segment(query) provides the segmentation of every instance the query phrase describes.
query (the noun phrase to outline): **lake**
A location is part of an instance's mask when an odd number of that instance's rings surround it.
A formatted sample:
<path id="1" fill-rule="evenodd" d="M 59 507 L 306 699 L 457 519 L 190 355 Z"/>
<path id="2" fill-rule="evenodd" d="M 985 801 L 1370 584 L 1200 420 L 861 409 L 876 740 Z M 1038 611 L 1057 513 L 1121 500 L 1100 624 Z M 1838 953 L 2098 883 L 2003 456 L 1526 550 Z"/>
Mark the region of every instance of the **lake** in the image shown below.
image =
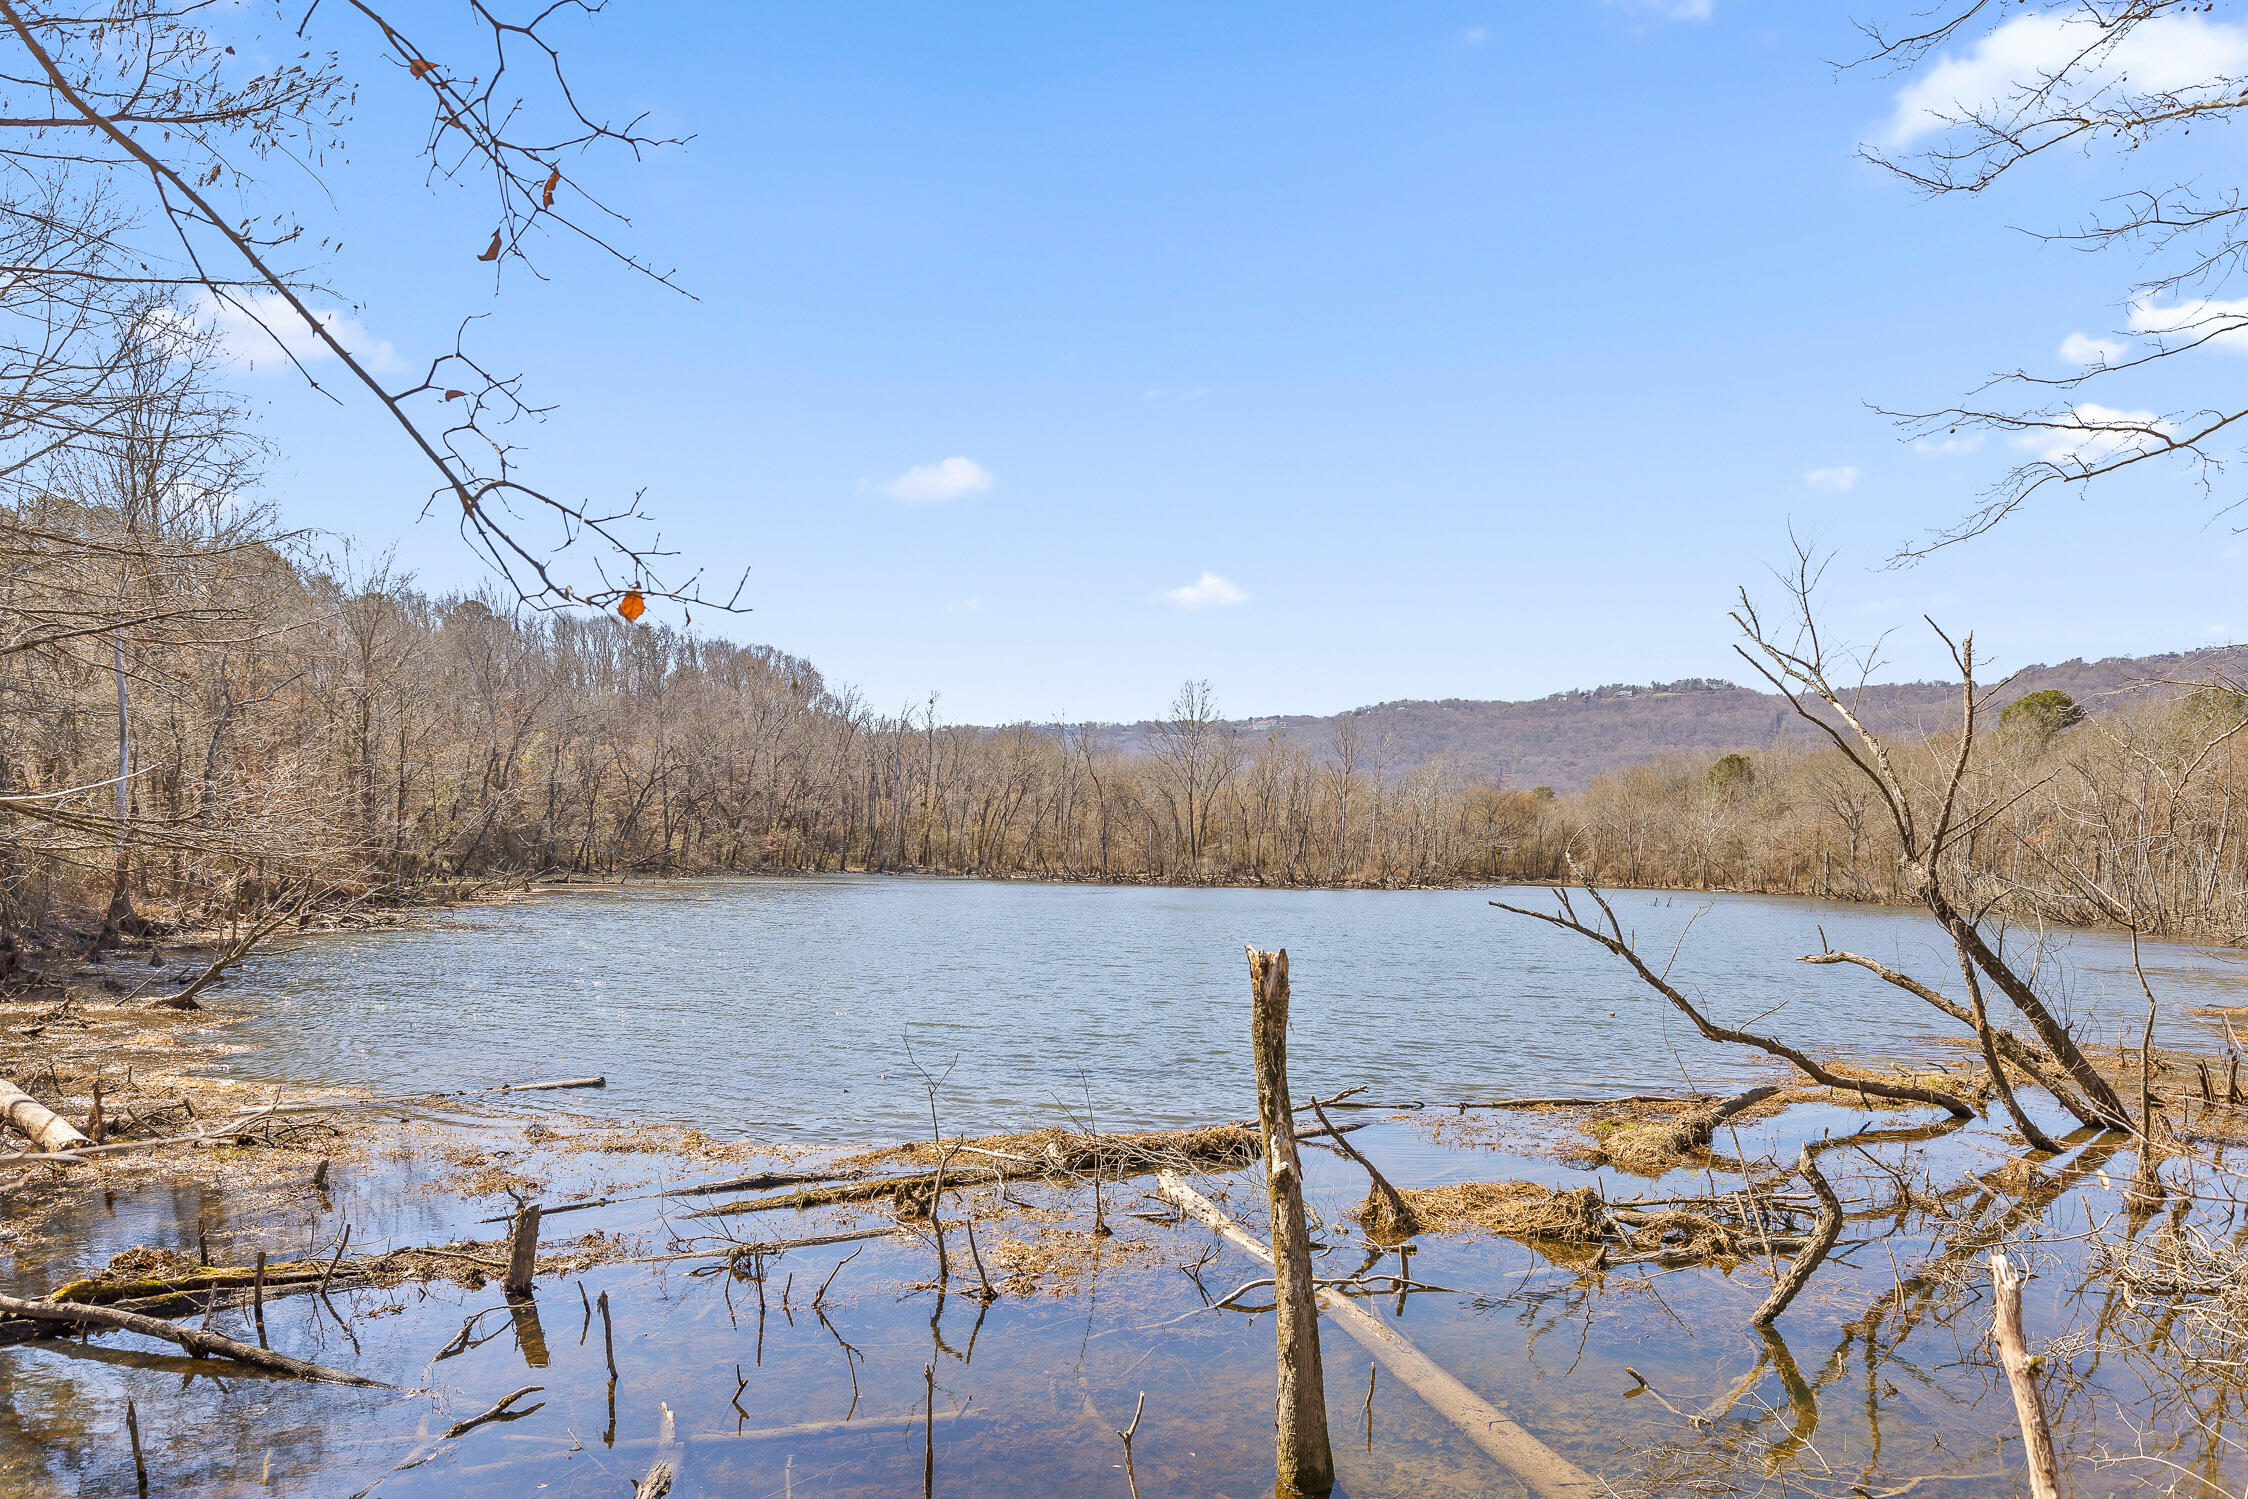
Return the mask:
<path id="1" fill-rule="evenodd" d="M 395 1093 L 600 1072 L 610 1087 L 573 1105 L 612 1117 L 699 1124 L 712 1132 L 829 1141 L 889 1140 L 928 1129 L 928 1096 L 913 1066 L 949 1072 L 940 1101 L 946 1131 L 1020 1127 L 1092 1105 L 1103 1127 L 1156 1127 L 1253 1114 L 1243 944 L 1289 949 L 1294 982 L 1290 1069 L 1299 1090 L 1369 1084 L 1377 1098 L 1448 1098 L 1721 1088 L 1768 1074 L 1767 1059 L 1703 1043 L 1688 1021 L 1608 953 L 1582 938 L 1491 907 L 1491 898 L 1542 907 L 1543 890 L 1341 891 L 1152 888 L 845 876 L 661 883 L 618 889 L 552 888 L 521 902 L 451 911 L 409 931 L 315 936 L 259 954 L 224 991 L 224 1005 L 246 1009 L 230 1071 L 277 1081 L 364 1084 Z M 1878 1060 L 1965 1033 L 1931 1008 L 1853 967 L 1800 964 L 1825 939 L 1957 992 L 1959 974 L 1932 921 L 1916 911 L 1785 898 L 1616 891 L 1611 900 L 1644 954 L 1658 966 L 1680 937 L 1673 978 L 1715 1020 L 1745 1023 L 1815 1051 Z M 2059 931 L 2043 935 L 2039 980 L 2091 1042 L 2136 1045 L 2144 1009 L 2126 937 Z M 2143 962 L 2163 1005 L 2163 1036 L 2206 1047 L 2216 1022 L 2192 1011 L 2248 1003 L 2248 954 L 2147 943 Z"/>
<path id="2" fill-rule="evenodd" d="M 67 1176 L 0 1217 L 0 1285 L 36 1295 L 125 1251 L 162 1246 L 224 1264 L 491 1238 L 520 1170 L 550 1207 L 549 1253 L 599 1237 L 617 1252 L 510 1300 L 481 1271 L 272 1301 L 272 1346 L 390 1381 L 391 1391 L 267 1379 L 107 1337 L 0 1349 L 0 1491 L 36 1496 L 134 1492 L 125 1402 L 135 1401 L 155 1492 L 332 1499 L 614 1499 L 665 1449 L 679 1457 L 678 1494 L 860 1499 L 906 1493 L 1232 1497 L 1271 1493 L 1273 1330 L 1252 1304 L 1204 1304 L 1257 1271 L 1198 1226 L 1169 1222 L 1144 1176 L 1108 1182 L 1106 1239 L 1085 1183 L 1028 1178 L 953 1196 L 950 1222 L 975 1214 L 994 1263 L 1030 1266 L 989 1306 L 968 1296 L 956 1232 L 948 1295 L 926 1237 L 883 1200 L 798 1211 L 783 1192 L 741 1216 L 699 1220 L 651 1190 L 737 1173 L 665 1131 L 595 1127 L 581 1113 L 813 1146 L 896 1139 L 928 1129 L 927 1066 L 947 1132 L 1081 1120 L 1088 1096 L 1104 1131 L 1249 1116 L 1244 943 L 1287 946 L 1295 965 L 1291 1065 L 1297 1092 L 1366 1083 L 1383 1102 L 1727 1087 L 1772 1070 L 1712 1046 L 1605 950 L 1487 904 L 1542 893 L 1191 890 L 839 877 L 568 888 L 432 916 L 398 931 L 306 937 L 260 953 L 219 992 L 228 1074 L 407 1093 L 600 1071 L 609 1088 L 411 1109 L 416 1125 L 355 1149 L 348 1135 L 241 1154 L 205 1185 L 156 1171 Z M 2000 1111 L 1966 1123 L 1842 1098 L 1727 1127 L 1722 1151 L 1779 1163 L 1828 1135 L 1827 1171 L 1854 1212 L 1848 1239 L 1772 1330 L 1745 1326 L 1778 1269 L 1768 1256 L 1608 1270 L 1578 1247 L 1466 1232 L 1424 1234 L 1412 1265 L 1425 1290 L 1360 1303 L 1617 1494 L 1902 1494 L 1964 1499 L 2023 1492 L 2014 1407 L 1987 1349 L 1982 1250 L 1999 1241 L 2036 1268 L 2025 1316 L 2054 1365 L 2055 1426 L 2079 1496 L 2146 1492 L 2184 1466 L 2238 1492 L 2237 1426 L 2202 1396 L 2228 1384 L 2179 1355 L 2169 1314 L 2103 1303 L 2095 1234 L 2139 1231 L 2128 1136 L 2070 1130 L 2063 1155 L 2028 1169 Z M 1617 892 L 1618 916 L 1712 1013 L 1836 1055 L 1958 1054 L 1948 1020 L 1859 970 L 1797 963 L 1825 939 L 1943 983 L 1951 963 L 1916 913 L 1797 900 Z M 1406 1187 L 1527 1180 L 1661 1203 L 1718 1189 L 1699 1163 L 1651 1180 L 1581 1167 L 1591 1116 L 1435 1109 L 1361 1112 L 1359 1147 Z M 1331 1424 L 1348 1499 L 1516 1492 L 1458 1432 L 1324 1323 Z M 2144 1008 L 2125 939 L 2059 932 L 2037 949 L 2041 984 L 2097 1044 L 2136 1043 Z M 2169 1040 L 2214 1051 L 2248 974 L 2239 953 L 2148 945 L 2143 955 Z M 1332 1275 L 1378 1258 L 1347 1217 L 1366 1188 L 1357 1164 L 1314 1148 L 1305 1183 Z M 1263 1187 L 1255 1167 L 1198 1178 L 1257 1231 Z M 2228 1195 L 2206 1181 L 2162 1216 L 2228 1232 Z M 439 1436 L 529 1385 L 521 1416 Z M 1145 1397 L 1133 1482 L 1116 1438 Z M 230 1306 L 215 1325 L 247 1340 L 250 1312 Z M 767 1165 L 821 1156 L 738 1146 Z M 1940 1194 L 1882 1207 L 1911 1179 Z M 334 1151 L 333 1179 L 310 1186 L 314 1157 Z M 2048 1129 L 2069 1128 L 2046 1098 L 2029 1097 Z"/>

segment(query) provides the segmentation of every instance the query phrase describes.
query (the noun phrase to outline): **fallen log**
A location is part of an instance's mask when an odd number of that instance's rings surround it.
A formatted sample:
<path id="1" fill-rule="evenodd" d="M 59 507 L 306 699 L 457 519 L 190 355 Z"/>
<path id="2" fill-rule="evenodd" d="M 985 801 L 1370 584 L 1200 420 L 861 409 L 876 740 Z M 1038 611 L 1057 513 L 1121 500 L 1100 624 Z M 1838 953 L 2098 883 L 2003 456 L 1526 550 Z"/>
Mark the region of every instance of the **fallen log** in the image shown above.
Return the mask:
<path id="1" fill-rule="evenodd" d="M 1674 1095 L 1633 1094 L 1602 1098 L 1559 1096 L 1533 1097 L 1484 1101 L 1465 1100 L 1433 1105 L 1460 1109 L 1517 1110 L 1544 1107 L 1595 1108 L 1630 1104 L 1669 1103 L 1690 1103 L 1706 1101 L 1709 1095 Z"/>
<path id="2" fill-rule="evenodd" d="M 1388 1325 L 1339 1292 L 1323 1287 L 1317 1292 L 1320 1308 L 1431 1406 L 1460 1428 L 1474 1445 L 1507 1469 L 1537 1499 L 1595 1499 L 1606 1492 L 1605 1487 L 1459 1382 Z M 1271 1250 L 1170 1170 L 1159 1173 L 1159 1194 L 1259 1262 L 1271 1266 Z"/>
<path id="3" fill-rule="evenodd" d="M 93 1143 L 72 1124 L 44 1106 L 7 1080 L 0 1078 L 0 1118 L 32 1140 L 41 1152 L 50 1153 Z M 21 1159 L 20 1154 L 6 1159 Z"/>
<path id="4" fill-rule="evenodd" d="M 765 1190 L 773 1187 L 866 1179 L 871 1174 L 861 1171 L 799 1172 L 765 1171 L 741 1176 L 642 1193 L 631 1193 L 574 1200 L 543 1209 L 546 1216 L 628 1202 L 710 1194 L 731 1190 Z M 477 1220 L 481 1225 L 511 1222 L 511 1213 Z"/>
<path id="5" fill-rule="evenodd" d="M 218 1357 L 266 1368 L 311 1381 L 361 1387 L 389 1389 L 395 1387 L 375 1379 L 322 1366 L 238 1341 L 213 1331 L 177 1325 L 156 1317 L 91 1304 L 36 1301 L 0 1294 L 0 1313 L 24 1320 L 78 1328 L 98 1328 L 131 1332 L 171 1342 L 197 1356 Z"/>
<path id="6" fill-rule="evenodd" d="M 495 1086 L 490 1088 L 374 1099 L 341 1099 L 261 1106 L 235 1116 L 213 1128 L 198 1132 L 96 1146 L 75 1130 L 76 1147 L 66 1144 L 36 1152 L 0 1153 L 0 1165 L 35 1159 L 56 1164 L 77 1163 L 91 1158 L 176 1145 L 229 1144 L 249 1126 L 275 1118 L 357 1110 L 402 1107 L 439 1099 L 576 1088 L 605 1088 L 605 1077 L 591 1077 Z M 8 1095 L 17 1091 L 0 1079 L 0 1106 L 7 1106 L 9 1123 L 15 1122 Z M 36 1109 L 40 1106 L 19 1093 L 29 1107 Z"/>
<path id="7" fill-rule="evenodd" d="M 1006 1154 L 1014 1167 L 956 1167 L 944 1170 L 862 1178 L 765 1197 L 716 1204 L 682 1215 L 687 1218 L 715 1217 L 870 1200 L 893 1195 L 907 1202 L 939 1189 L 948 1192 L 990 1184 L 1096 1173 L 1113 1180 L 1189 1164 L 1229 1168 L 1248 1165 L 1260 1153 L 1259 1126 L 1253 1122 L 1208 1127 L 1198 1131 L 1155 1131 L 1144 1134 L 1054 1135 L 1071 1141 L 1066 1151 L 1053 1141 L 1041 1155 Z M 1369 1127 L 1372 1121 L 1296 1131 L 1298 1141 L 1337 1135 Z"/>

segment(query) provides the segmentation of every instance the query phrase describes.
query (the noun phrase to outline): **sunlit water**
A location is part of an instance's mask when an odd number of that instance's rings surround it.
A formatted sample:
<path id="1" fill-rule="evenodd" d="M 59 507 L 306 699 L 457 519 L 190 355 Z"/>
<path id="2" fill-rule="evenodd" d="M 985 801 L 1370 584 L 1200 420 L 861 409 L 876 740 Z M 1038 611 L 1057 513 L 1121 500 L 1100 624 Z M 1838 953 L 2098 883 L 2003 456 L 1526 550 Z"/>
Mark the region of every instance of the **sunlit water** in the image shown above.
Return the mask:
<path id="1" fill-rule="evenodd" d="M 315 937 L 246 964 L 223 1001 L 250 1013 L 237 1036 L 254 1048 L 228 1065 L 244 1075 L 415 1091 L 529 1077 L 603 1073 L 610 1087 L 574 1105 L 616 1117 L 692 1122 L 720 1132 L 876 1141 L 927 1128 L 927 1096 L 911 1064 L 952 1072 L 944 1089 L 946 1129 L 1012 1128 L 1092 1103 L 1103 1125 L 1156 1126 L 1237 1117 L 1254 1104 L 1246 1063 L 1246 944 L 1289 949 L 1294 979 L 1290 1063 L 1300 1087 L 1370 1084 L 1376 1097 L 1455 1098 L 1716 1087 L 1764 1073 L 1763 1059 L 1703 1042 L 1684 1017 L 1586 939 L 1490 907 L 1492 897 L 1543 908 L 1543 891 L 1261 891 L 838 877 L 652 885 L 618 892 L 551 891 L 523 903 L 450 912 L 415 932 Z M 1916 1040 L 1959 1034 L 1953 1022 L 1859 969 L 1796 962 L 1826 942 L 1892 963 L 1956 992 L 1957 972 L 1930 919 L 1910 911 L 1794 899 L 1620 892 L 1611 899 L 1642 951 L 1659 964 L 1679 940 L 1673 979 L 1717 1020 L 1746 1023 L 1814 1049 L 1881 1059 Z M 2136 1043 L 2144 1006 L 2124 938 L 2066 932 L 2048 938 L 2042 979 L 2092 1041 Z M 2248 1002 L 2248 955 L 2149 943 L 2142 954 L 2173 1033 L 2206 1042 L 2210 1022 L 2189 1011 Z"/>
<path id="2" fill-rule="evenodd" d="M 1378 1097 L 1443 1099 L 1723 1085 L 1764 1069 L 1717 1050 L 1589 943 L 1490 909 L 1487 893 L 1178 891 L 836 879 L 662 886 L 450 913 L 417 930 L 308 940 L 262 958 L 227 989 L 240 1072 L 410 1091 L 537 1075 L 606 1073 L 606 1093 L 526 1096 L 522 1110 L 584 1109 L 798 1139 L 891 1139 L 927 1126 L 902 1039 L 939 1072 L 946 1129 L 1048 1122 L 1092 1099 L 1104 1128 L 1240 1117 L 1253 1109 L 1243 1050 L 1246 942 L 1288 946 L 1295 962 L 1297 1087 L 1370 1083 Z M 1115 1431 L 1148 1396 L 1135 1448 L 1141 1495 L 1247 1497 L 1271 1492 L 1271 1319 L 1207 1310 L 1185 1274 L 1210 1235 L 1129 1217 L 1150 1207 L 1142 1181 L 1111 1184 L 1108 1213 L 1145 1251 L 1115 1250 L 1067 1293 L 937 1301 L 930 1248 L 911 1237 L 791 1251 L 772 1260 L 761 1327 L 754 1285 L 676 1267 L 611 1266 L 538 1286 L 536 1328 L 490 1284 L 338 1292 L 355 1345 L 311 1296 L 269 1306 L 273 1346 L 397 1382 L 407 1394 L 305 1385 L 149 1353 L 127 1337 L 0 1349 L 0 1493 L 132 1493 L 123 1404 L 135 1398 L 157 1494 L 615 1497 L 647 1468 L 670 1421 L 682 1496 L 871 1496 L 920 1493 L 926 1452 L 938 1494 L 1129 1497 Z M 1988 1356 L 1979 1271 L 1907 1286 L 1950 1228 L 1861 1223 L 1767 1341 L 1744 1327 L 1771 1280 L 1762 1265 L 1584 1276 L 1508 1240 L 1425 1236 L 1414 1274 L 1450 1290 L 1377 1305 L 1434 1358 L 1568 1457 L 1631 1492 L 1742 1492 L 1974 1496 L 2023 1493 L 2012 1404 Z M 1934 1012 L 1858 972 L 1794 962 L 1826 940 L 1934 975 L 1947 966 L 1920 917 L 1864 908 L 1720 896 L 1695 923 L 1674 971 L 1719 1016 L 1845 1053 L 1885 1056 L 1943 1033 Z M 272 1211 L 155 1183 L 67 1199 L 57 1247 L 8 1257 L 1 1280 L 32 1293 L 137 1244 L 189 1245 L 207 1222 L 218 1259 L 304 1254 L 354 1223 L 357 1245 L 441 1243 L 508 1205 L 427 1194 L 430 1154 L 365 1160 Z M 1368 1409 L 1366 1355 L 1330 1325 L 1323 1336 L 1337 1461 L 1350 1499 L 1518 1492 L 1423 1403 L 1384 1376 Z M 2157 1463 L 2092 1464 L 2183 1433 L 2220 1451 L 2164 1394 L 2182 1377 L 2080 1353 L 2051 1390 L 2077 1494 L 2133 1493 L 2172 1476 Z M 1408 1185 L 1475 1179 L 1599 1180 L 1610 1195 L 1702 1190 L 1697 1170 L 1649 1183 L 1456 1138 L 1463 1116 L 1435 1110 L 1377 1122 L 1355 1138 Z M 2069 1235 L 2116 1212 L 2131 1160 L 2115 1139 L 2073 1138 L 2027 1309 L 2035 1343 L 2100 1309 Z M 2125 942 L 2075 933 L 2046 954 L 2044 973 L 2097 1040 L 2133 1039 L 2144 1008 Z M 2009 1154 L 2001 1119 L 1953 1133 L 1908 1164 L 1900 1138 L 1826 1157 L 1847 1201 L 1879 1201 L 1899 1168 L 1951 1180 Z M 2148 947 L 2166 1034 L 2207 1046 L 2218 1021 L 2191 1013 L 2247 998 L 2233 955 Z M 1728 1137 L 1729 1147 L 1785 1161 L 1807 1134 L 1912 1130 L 1929 1116 L 1810 1105 Z M 1339 1274 L 1359 1263 L 1343 1215 L 1364 1188 L 1355 1166 L 1314 1152 L 1308 1182 Z M 597 1189 L 620 1168 L 692 1179 L 694 1163 L 583 1153 L 545 1164 L 550 1202 Z M 1617 910 L 1652 953 L 1668 949 L 1701 900 L 1623 892 Z M 552 1235 L 611 1229 L 664 1249 L 673 1230 L 642 1200 L 549 1220 Z M 529 1383 L 531 1414 L 440 1444 L 444 1427 Z M 754 1238 L 824 1231 L 851 1211 L 728 1220 Z M 609 1294 L 617 1324 L 614 1386 L 583 1291 Z M 461 1137 L 519 1148 L 521 1119 L 468 1116 Z M 1260 1272 L 1229 1251 L 1202 1267 L 1214 1295 Z M 1083 1228 L 1089 1197 L 1020 1188 Z M 1682 1411 L 1723 1410 L 1699 1429 L 1642 1391 L 1628 1366 Z M 1257 1181 L 1242 1173 L 1230 1201 L 1255 1226 Z M 2237 1493 L 2240 1462 L 2219 1455 L 2207 1471 Z M 806 1303 L 841 1264 L 822 1318 Z"/>

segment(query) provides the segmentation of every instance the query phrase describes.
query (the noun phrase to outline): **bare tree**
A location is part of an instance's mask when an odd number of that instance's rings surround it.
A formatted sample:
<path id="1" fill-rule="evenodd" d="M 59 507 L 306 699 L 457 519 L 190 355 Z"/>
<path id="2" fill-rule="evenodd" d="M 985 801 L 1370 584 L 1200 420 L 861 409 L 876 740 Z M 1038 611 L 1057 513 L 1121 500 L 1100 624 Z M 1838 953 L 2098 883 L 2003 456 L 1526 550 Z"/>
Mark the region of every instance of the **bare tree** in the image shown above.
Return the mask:
<path id="1" fill-rule="evenodd" d="M 1210 818 L 1218 797 L 1240 768 L 1241 752 L 1237 736 L 1220 714 L 1208 681 L 1188 681 L 1176 693 L 1167 718 L 1156 721 L 1151 738 L 1151 753 L 1162 774 L 1159 783 L 1173 826 L 1191 866 L 1200 863 L 1208 841 Z"/>
<path id="2" fill-rule="evenodd" d="M 1981 972 L 2015 1007 L 2102 1120 L 2128 1128 L 2129 1115 L 2113 1089 L 2086 1058 L 2068 1029 L 1983 929 L 1984 908 L 1954 888 L 1964 848 L 2003 808 L 1999 802 L 1963 797 L 1976 744 L 1976 720 L 1988 697 L 1976 682 L 1972 635 L 1955 643 L 1930 621 L 1950 652 L 1962 680 L 1962 719 L 1950 764 L 1933 783 L 1908 784 L 1888 743 L 1868 729 L 1845 691 L 1837 687 L 1813 603 L 1823 566 L 1798 542 L 1793 570 L 1783 575 L 1791 618 L 1785 636 L 1768 625 L 1744 589 L 1733 617 L 1746 641 L 1736 651 L 1827 739 L 1874 789 L 1890 819 L 1905 887 L 1933 915 L 1973 969 Z"/>

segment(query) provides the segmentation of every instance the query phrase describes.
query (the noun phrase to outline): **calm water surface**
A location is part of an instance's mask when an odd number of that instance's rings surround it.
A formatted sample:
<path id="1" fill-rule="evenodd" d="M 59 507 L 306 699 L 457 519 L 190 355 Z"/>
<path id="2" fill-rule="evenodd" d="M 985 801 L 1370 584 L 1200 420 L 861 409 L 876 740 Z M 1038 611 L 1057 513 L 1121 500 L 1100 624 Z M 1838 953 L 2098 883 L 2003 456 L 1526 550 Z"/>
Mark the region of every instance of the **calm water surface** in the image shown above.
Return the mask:
<path id="1" fill-rule="evenodd" d="M 1295 982 L 1290 1065 L 1299 1087 L 1368 1083 L 1388 1097 L 1490 1097 L 1726 1085 L 1760 1074 L 1759 1060 L 1703 1043 L 1686 1020 L 1589 941 L 1490 907 L 1491 897 L 1543 906 L 1543 891 L 1323 891 L 1199 890 L 836 877 L 662 884 L 618 891 L 550 891 L 524 903 L 452 912 L 415 931 L 313 938 L 254 960 L 229 992 L 249 1013 L 228 1070 L 278 1081 L 360 1083 L 402 1092 L 546 1075 L 606 1074 L 607 1093 L 575 1095 L 572 1105 L 614 1116 L 693 1123 L 725 1132 L 850 1140 L 889 1139 L 927 1126 L 927 1101 L 906 1049 L 935 1071 L 959 1061 L 944 1091 L 946 1128 L 1012 1127 L 1082 1106 L 1087 1087 L 1104 1126 L 1155 1126 L 1231 1117 L 1254 1097 L 1245 1062 L 1246 943 L 1289 948 Z M 1958 978 L 1927 917 L 1904 911 L 1794 899 L 1621 892 L 1612 900 L 1651 961 L 1680 939 L 1674 978 L 1713 1015 L 1825 1051 L 1881 1056 L 1958 1029 L 1931 1009 L 1855 968 L 1800 964 L 1825 939 L 1956 989 Z M 2143 1007 L 2125 939 L 2064 932 L 2047 938 L 2040 968 L 2048 990 L 2100 1042 L 2135 1041 Z M 2248 1002 L 2248 954 L 2149 944 L 2144 955 L 2171 1035 L 2205 1044 L 2212 1021 L 2190 1011 Z"/>

